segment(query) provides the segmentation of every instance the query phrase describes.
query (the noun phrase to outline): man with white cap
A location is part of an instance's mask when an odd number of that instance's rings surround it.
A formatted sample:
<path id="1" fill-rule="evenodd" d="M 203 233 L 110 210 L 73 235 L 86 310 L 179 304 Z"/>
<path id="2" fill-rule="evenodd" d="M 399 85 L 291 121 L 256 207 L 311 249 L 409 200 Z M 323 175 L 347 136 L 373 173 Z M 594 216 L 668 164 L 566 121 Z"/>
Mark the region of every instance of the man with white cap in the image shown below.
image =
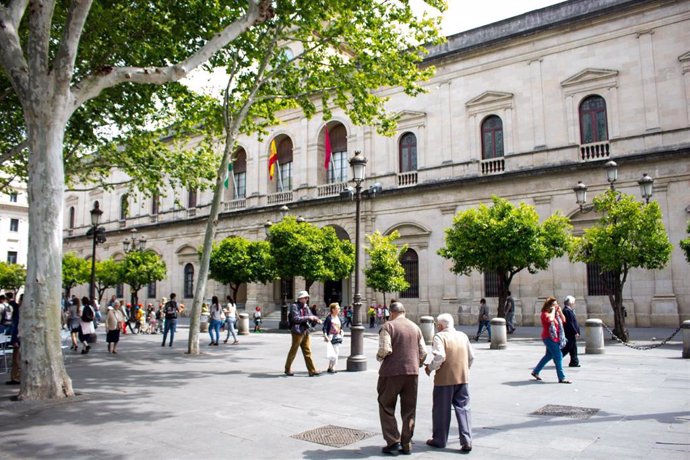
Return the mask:
<path id="1" fill-rule="evenodd" d="M 296 356 L 298 348 L 301 348 L 310 377 L 319 375 L 311 356 L 309 327 L 312 325 L 321 323 L 320 319 L 312 314 L 309 305 L 309 295 L 307 291 L 300 291 L 297 296 L 297 302 L 291 305 L 288 314 L 288 320 L 290 327 L 292 339 L 292 344 L 285 363 L 285 374 L 292 377 L 294 374 L 291 369 L 292 364 Z"/>

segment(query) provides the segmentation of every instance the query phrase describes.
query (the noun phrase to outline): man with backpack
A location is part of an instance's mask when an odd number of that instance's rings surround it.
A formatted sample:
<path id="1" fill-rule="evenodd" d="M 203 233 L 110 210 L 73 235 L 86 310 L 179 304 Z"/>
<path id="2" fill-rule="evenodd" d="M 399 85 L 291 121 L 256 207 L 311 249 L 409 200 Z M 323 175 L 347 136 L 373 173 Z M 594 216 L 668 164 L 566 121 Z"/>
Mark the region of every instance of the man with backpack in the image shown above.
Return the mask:
<path id="1" fill-rule="evenodd" d="M 164 307 L 165 323 L 163 336 L 163 340 L 161 346 L 165 346 L 165 344 L 168 333 L 170 333 L 169 347 L 172 347 L 177 323 L 177 315 L 180 310 L 176 301 L 176 294 L 171 292 L 170 296 L 170 300 L 166 303 Z"/>
<path id="2" fill-rule="evenodd" d="M 0 331 L 10 335 L 12 330 L 11 326 L 12 322 L 12 317 L 13 309 L 7 301 L 5 295 L 0 295 Z"/>

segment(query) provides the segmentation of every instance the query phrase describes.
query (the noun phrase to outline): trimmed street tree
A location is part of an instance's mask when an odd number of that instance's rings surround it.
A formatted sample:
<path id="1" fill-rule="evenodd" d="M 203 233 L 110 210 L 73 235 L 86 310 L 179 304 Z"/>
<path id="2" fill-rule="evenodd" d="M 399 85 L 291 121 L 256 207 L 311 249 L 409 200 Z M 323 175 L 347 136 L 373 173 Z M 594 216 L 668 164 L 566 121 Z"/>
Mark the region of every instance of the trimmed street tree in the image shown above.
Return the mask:
<path id="1" fill-rule="evenodd" d="M 604 214 L 594 226 L 585 230 L 583 237 L 575 238 L 570 253 L 570 260 L 598 264 L 602 270 L 601 275 L 605 285 L 614 314 L 614 334 L 623 341 L 628 341 L 629 337 L 625 322 L 625 312 L 623 304 L 623 288 L 630 270 L 634 268 L 651 269 L 662 269 L 670 258 L 672 247 L 664 226 L 660 207 L 654 200 L 648 204 L 637 201 L 633 195 L 625 194 L 610 190 L 594 198 L 593 203 L 595 211 Z"/>
<path id="2" fill-rule="evenodd" d="M 121 282 L 121 263 L 112 259 L 107 259 L 105 260 L 96 262 L 96 273 L 95 271 L 97 298 L 100 305 L 102 298 L 106 289 L 114 287 Z"/>
<path id="3" fill-rule="evenodd" d="M 265 241 L 251 241 L 238 236 L 231 236 L 213 245 L 210 261 L 209 277 L 223 284 L 229 284 L 232 290 L 233 299 L 237 300 L 237 292 L 242 283 L 267 283 L 275 279 L 275 272 L 270 252 L 270 244 Z"/>
<path id="4" fill-rule="evenodd" d="M 127 254 L 123 260 L 119 264 L 119 280 L 130 286 L 134 299 L 134 304 L 138 304 L 138 291 L 143 287 L 153 282 L 165 279 L 167 272 L 166 264 L 159 255 L 152 251 L 144 250 L 146 251 L 133 251 Z"/>
<path id="5" fill-rule="evenodd" d="M 13 264 L 2 262 L 0 262 L 0 288 L 5 289 L 3 290 L 16 292 L 25 284 L 26 278 L 26 271 L 23 265 L 17 264 Z"/>
<path id="6" fill-rule="evenodd" d="M 393 242 L 399 238 L 399 232 L 395 231 L 387 236 L 382 235 L 378 230 L 374 233 L 366 236 L 370 246 L 364 248 L 369 257 L 369 262 L 364 271 L 366 278 L 366 285 L 375 291 L 383 293 L 384 305 L 386 304 L 386 293 L 403 291 L 409 288 L 409 284 L 405 278 L 405 271 L 400 261 L 401 258 L 408 248 L 407 244 L 399 248 Z"/>
<path id="7" fill-rule="evenodd" d="M 452 272 L 468 276 L 473 269 L 483 273 L 497 273 L 499 278 L 498 317 L 505 317 L 505 300 L 513 277 L 525 268 L 531 273 L 547 269 L 551 259 L 565 255 L 571 240 L 570 231 L 572 227 L 568 218 L 556 213 L 540 224 L 538 214 L 533 206 L 521 203 L 517 207 L 501 197 L 492 196 L 493 205 L 489 207 L 483 204 L 478 207 L 458 212 L 451 227 L 446 229 L 445 246 L 438 251 L 439 255 L 453 262 Z"/>
<path id="8" fill-rule="evenodd" d="M 90 263 L 85 259 L 79 257 L 73 253 L 65 253 L 62 259 L 61 271 L 62 273 L 62 288 L 64 289 L 65 293 L 69 295 L 71 289 L 75 286 L 90 282 Z"/>
<path id="9" fill-rule="evenodd" d="M 90 0 L 54 1 L 7 0 L 0 4 L 0 129 L 12 135 L 2 137 L 1 166 L 11 175 L 27 176 L 30 227 L 26 290 L 21 318 L 23 362 L 19 399 L 49 399 L 73 396 L 72 384 L 60 356 L 60 311 L 59 307 L 61 270 L 65 172 L 71 161 L 81 161 L 93 169 L 110 170 L 112 163 L 89 162 L 93 157 L 80 146 L 98 144 L 93 137 L 112 137 L 113 130 L 97 130 L 104 125 L 119 127 L 128 124 L 127 116 L 136 116 L 139 104 L 147 107 L 147 116 L 163 105 L 171 92 L 153 98 L 154 92 L 137 91 L 138 85 L 161 85 L 182 79 L 243 33 L 272 15 L 270 0 L 249 0 L 228 5 L 211 2 L 94 2 Z M 148 157 L 140 162 L 121 154 L 121 164 L 131 162 L 128 172 L 136 174 L 137 170 L 156 171 L 158 165 L 148 168 Z M 171 91 L 181 91 L 180 86 L 173 86 Z M 155 158 L 167 156 L 161 150 Z"/>
<path id="10" fill-rule="evenodd" d="M 347 277 L 352 271 L 354 267 L 354 248 L 351 242 L 339 240 L 333 228 L 327 227 L 319 228 L 307 222 L 298 222 L 293 216 L 286 216 L 282 221 L 270 227 L 268 238 L 270 245 L 270 252 L 275 264 L 277 274 L 282 280 L 302 276 L 305 280 L 305 290 L 309 291 L 312 284 L 316 281 L 338 280 Z"/>
<path id="11" fill-rule="evenodd" d="M 685 239 L 680 241 L 680 246 L 681 248 L 684 252 L 686 260 L 690 263 L 690 236 L 689 237 Z M 687 232 L 690 234 L 690 220 L 688 223 Z"/>
<path id="12" fill-rule="evenodd" d="M 191 318 L 188 350 L 190 354 L 199 354 L 198 326 L 201 301 L 205 293 L 211 251 L 219 216 L 223 185 L 239 134 L 264 134 L 268 126 L 278 124 L 277 114 L 283 109 L 298 109 L 308 118 L 321 111 L 324 120 L 330 119 L 334 108 L 341 108 L 354 124 L 375 126 L 379 132 L 390 135 L 395 131 L 395 114 L 388 113 L 384 106 L 387 98 L 379 92 L 380 88 L 400 86 L 409 97 L 424 91 L 420 84 L 433 74 L 433 66 L 418 66 L 426 50 L 422 45 L 440 43 L 438 19 L 416 18 L 408 0 L 393 2 L 363 2 L 356 0 L 324 1 L 299 0 L 291 2 L 279 2 L 272 17 L 235 40 L 213 64 L 225 67 L 229 76 L 223 97 L 224 151 L 217 171 L 201 255 Z M 439 0 L 424 0 L 430 6 L 442 11 L 446 3 Z M 216 126 L 205 121 L 195 125 L 204 128 Z"/>

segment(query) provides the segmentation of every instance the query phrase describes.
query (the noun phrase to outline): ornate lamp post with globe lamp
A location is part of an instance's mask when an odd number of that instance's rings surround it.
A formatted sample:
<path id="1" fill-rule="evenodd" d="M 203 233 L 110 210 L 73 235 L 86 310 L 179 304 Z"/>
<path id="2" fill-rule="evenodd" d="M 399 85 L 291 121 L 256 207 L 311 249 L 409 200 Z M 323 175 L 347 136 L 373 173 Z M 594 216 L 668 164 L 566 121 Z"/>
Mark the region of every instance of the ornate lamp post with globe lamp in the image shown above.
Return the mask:
<path id="1" fill-rule="evenodd" d="M 360 209 L 362 182 L 364 182 L 367 159 L 362 156 L 361 152 L 356 151 L 354 157 L 350 159 L 349 163 L 352 168 L 353 174 L 353 180 L 355 184 L 355 200 L 356 204 L 355 219 L 355 278 L 353 302 L 353 324 L 351 330 L 351 354 L 347 360 L 347 371 L 365 371 L 367 366 L 366 358 L 363 353 L 363 338 L 364 328 L 362 322 L 362 306 L 359 282 L 359 264 L 360 242 Z"/>

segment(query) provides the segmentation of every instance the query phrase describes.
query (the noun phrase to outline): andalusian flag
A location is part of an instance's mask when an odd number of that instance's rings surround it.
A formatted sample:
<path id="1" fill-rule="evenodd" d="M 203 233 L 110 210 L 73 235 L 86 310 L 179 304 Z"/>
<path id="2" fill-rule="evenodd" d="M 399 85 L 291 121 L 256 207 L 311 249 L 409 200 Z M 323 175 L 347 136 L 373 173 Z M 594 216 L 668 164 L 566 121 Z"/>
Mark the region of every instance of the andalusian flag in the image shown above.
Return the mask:
<path id="1" fill-rule="evenodd" d="M 277 150 L 275 140 L 272 140 L 270 147 L 269 162 L 268 160 L 269 177 L 271 181 L 274 175 L 275 169 L 275 164 L 278 159 L 277 154 Z"/>
<path id="2" fill-rule="evenodd" d="M 229 162 L 228 165 L 228 172 L 225 180 L 224 183 L 225 188 L 228 189 L 229 187 L 229 181 L 232 174 L 233 169 L 233 165 L 232 162 Z"/>

